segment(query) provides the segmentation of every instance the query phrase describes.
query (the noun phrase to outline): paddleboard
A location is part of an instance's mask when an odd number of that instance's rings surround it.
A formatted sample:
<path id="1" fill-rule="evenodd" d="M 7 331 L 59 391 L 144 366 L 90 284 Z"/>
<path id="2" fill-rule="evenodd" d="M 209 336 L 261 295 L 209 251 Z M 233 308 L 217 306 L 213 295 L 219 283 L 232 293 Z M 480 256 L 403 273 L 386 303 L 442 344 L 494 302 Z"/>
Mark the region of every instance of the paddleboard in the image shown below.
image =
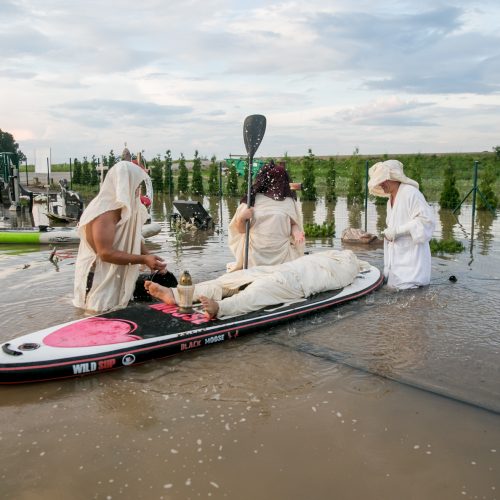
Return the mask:
<path id="1" fill-rule="evenodd" d="M 241 316 L 224 319 L 210 319 L 199 309 L 191 314 L 180 314 L 177 306 L 170 306 L 159 302 L 151 303 L 134 303 L 126 308 L 44 329 L 3 343 L 0 350 L 0 384 L 12 384 L 34 382 L 96 374 L 123 367 L 130 367 L 155 358 L 161 358 L 238 338 L 246 333 L 327 309 L 342 303 L 362 297 L 381 286 L 383 278 L 379 270 L 372 266 L 369 270 L 357 276 L 352 284 L 340 290 L 321 293 L 296 303 L 266 308 Z"/>
<path id="2" fill-rule="evenodd" d="M 57 228 L 49 227 L 43 231 L 38 228 L 4 228 L 0 229 L 0 243 L 17 244 L 78 244 L 80 239 L 75 227 L 69 228 L 59 227 Z M 161 230 L 161 225 L 152 221 L 152 223 L 143 225 L 142 232 L 144 239 L 158 234 Z"/>

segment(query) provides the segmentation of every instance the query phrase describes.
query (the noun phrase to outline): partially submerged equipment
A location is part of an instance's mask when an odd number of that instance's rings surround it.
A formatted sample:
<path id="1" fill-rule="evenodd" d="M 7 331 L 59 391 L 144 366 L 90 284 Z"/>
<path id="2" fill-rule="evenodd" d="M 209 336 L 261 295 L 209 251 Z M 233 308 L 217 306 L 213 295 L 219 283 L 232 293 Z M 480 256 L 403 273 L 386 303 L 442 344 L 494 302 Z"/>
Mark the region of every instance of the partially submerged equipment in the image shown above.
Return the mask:
<path id="1" fill-rule="evenodd" d="M 212 219 L 209 214 L 201 204 L 200 202 L 196 201 L 177 200 L 173 202 L 174 207 L 176 208 L 182 218 L 187 222 L 193 222 L 198 229 L 209 229 L 213 224 Z"/>
<path id="2" fill-rule="evenodd" d="M 383 279 L 379 270 L 371 265 L 369 270 L 357 276 L 353 283 L 343 289 L 320 293 L 309 298 L 292 304 L 273 306 L 240 316 L 223 319 L 209 319 L 199 308 L 192 313 L 182 314 L 177 305 L 133 303 L 126 308 L 96 316 L 74 321 L 28 334 L 3 343 L 0 352 L 0 384 L 14 384 L 66 378 L 98 373 L 142 363 L 151 359 L 160 358 L 238 338 L 247 333 L 328 309 L 339 304 L 364 296 L 380 287 Z"/>
<path id="3" fill-rule="evenodd" d="M 33 204 L 33 193 L 22 186 L 19 180 L 19 157 L 17 153 L 5 152 L 0 152 L 0 200 L 4 206 L 9 206 L 9 210 L 14 211 L 20 210 L 24 197 L 28 202 L 30 212 Z"/>
<path id="4" fill-rule="evenodd" d="M 55 227 L 39 226 L 41 227 L 19 228 L 6 228 L 0 229 L 0 243 L 11 244 L 78 244 L 80 240 L 76 228 Z M 161 230 L 161 225 L 152 221 L 152 223 L 143 225 L 142 232 L 144 239 L 158 234 Z"/>

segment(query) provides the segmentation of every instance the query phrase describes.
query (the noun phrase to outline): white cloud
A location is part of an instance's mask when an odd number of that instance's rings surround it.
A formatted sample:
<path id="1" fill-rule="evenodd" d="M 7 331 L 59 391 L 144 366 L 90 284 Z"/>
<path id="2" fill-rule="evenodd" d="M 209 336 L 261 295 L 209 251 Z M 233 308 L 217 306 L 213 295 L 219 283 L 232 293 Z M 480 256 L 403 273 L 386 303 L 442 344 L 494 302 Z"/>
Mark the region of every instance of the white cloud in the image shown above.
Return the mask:
<path id="1" fill-rule="evenodd" d="M 0 88 L 2 115 L 0 129 L 19 132 L 18 142 L 28 157 L 36 146 L 51 146 L 55 161 L 121 150 L 125 141 L 152 156 L 171 148 L 174 158 L 182 152 L 189 158 L 197 148 L 202 155 L 223 157 L 244 150 L 241 130 L 245 115 L 262 112 L 268 119 L 267 132 L 258 153 L 265 155 L 304 155 L 308 148 L 321 155 L 351 152 L 358 145 L 362 153 L 470 151 L 488 149 L 497 143 L 500 70 L 500 42 L 496 27 L 500 6 L 492 0 L 471 3 L 464 0 L 434 1 L 384 0 L 380 2 L 335 0 L 283 1 L 243 0 L 237 3 L 224 0 L 189 1 L 133 0 L 99 1 L 26 0 L 1 2 L 0 42 L 3 49 Z"/>

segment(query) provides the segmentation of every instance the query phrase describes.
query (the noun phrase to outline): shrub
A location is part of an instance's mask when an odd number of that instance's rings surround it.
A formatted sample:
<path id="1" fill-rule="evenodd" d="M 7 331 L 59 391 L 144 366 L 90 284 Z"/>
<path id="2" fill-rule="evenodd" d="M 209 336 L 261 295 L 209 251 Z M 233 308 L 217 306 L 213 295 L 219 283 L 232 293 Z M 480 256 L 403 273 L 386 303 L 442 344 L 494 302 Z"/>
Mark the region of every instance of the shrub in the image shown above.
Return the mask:
<path id="1" fill-rule="evenodd" d="M 99 183 L 98 161 L 95 155 L 94 154 L 92 157 L 90 169 L 90 175 L 91 185 L 96 187 Z"/>
<path id="2" fill-rule="evenodd" d="M 337 199 L 336 192 L 336 175 L 335 162 L 334 158 L 330 157 L 327 162 L 326 181 L 326 190 L 325 197 L 326 201 L 333 201 Z"/>
<path id="3" fill-rule="evenodd" d="M 302 186 L 302 194 L 301 199 L 308 201 L 315 201 L 317 198 L 317 192 L 315 184 L 315 158 L 313 154 L 311 149 L 308 150 L 308 155 L 302 159 L 302 171 L 303 175 Z"/>
<path id="4" fill-rule="evenodd" d="M 75 157 L 73 164 L 73 169 L 72 182 L 75 184 L 82 184 L 82 169 L 81 162 L 76 158 Z"/>
<path id="5" fill-rule="evenodd" d="M 334 224 L 324 221 L 321 225 L 316 223 L 308 223 L 304 224 L 304 232 L 306 237 L 321 237 L 323 238 L 332 237 L 335 235 L 335 231 Z"/>
<path id="6" fill-rule="evenodd" d="M 219 168 L 216 162 L 216 156 L 212 156 L 211 161 L 209 168 L 208 192 L 208 194 L 213 196 L 219 194 Z"/>
<path id="7" fill-rule="evenodd" d="M 238 196 L 238 177 L 237 173 L 236 168 L 233 164 L 229 168 L 228 178 L 226 188 L 226 192 L 228 196 L 234 196 L 232 197 Z"/>
<path id="8" fill-rule="evenodd" d="M 349 161 L 349 173 L 350 173 L 348 189 L 347 199 L 348 203 L 362 203 L 364 199 L 363 174 L 362 162 L 358 155 L 359 151 L 357 147 Z"/>
<path id="9" fill-rule="evenodd" d="M 195 152 L 192 171 L 192 179 L 191 192 L 193 195 L 204 196 L 204 191 L 202 175 L 202 168 L 201 159 L 198 154 L 197 149 Z"/>
<path id="10" fill-rule="evenodd" d="M 82 171 L 81 184 L 87 185 L 91 185 L 91 178 L 90 165 L 88 161 L 87 157 L 84 157 L 84 160 L 82 164 Z"/>
<path id="11" fill-rule="evenodd" d="M 177 188 L 179 193 L 188 193 L 189 189 L 189 185 L 188 172 L 184 155 L 181 152 L 179 163 L 178 186 Z"/>
<path id="12" fill-rule="evenodd" d="M 488 209 L 488 204 L 491 209 L 495 210 L 498 205 L 498 198 L 493 189 L 496 179 L 495 167 L 491 164 L 487 165 L 483 172 L 479 185 L 479 189 L 481 194 L 478 198 L 478 209 L 483 210 Z"/>
<path id="13" fill-rule="evenodd" d="M 165 161 L 164 178 L 163 187 L 165 192 L 172 194 L 174 190 L 174 182 L 172 168 L 172 162 L 171 151 L 167 150 L 164 157 Z"/>
<path id="14" fill-rule="evenodd" d="M 452 166 L 448 165 L 445 169 L 444 174 L 444 178 L 443 189 L 439 201 L 441 208 L 448 208 L 453 209 L 457 207 L 460 202 L 460 198 L 458 190 L 456 187 L 456 180 Z"/>
<path id="15" fill-rule="evenodd" d="M 152 184 L 154 192 L 163 192 L 164 187 L 163 180 L 163 168 L 161 160 L 160 154 L 156 154 L 158 155 L 152 160 L 151 177 Z"/>
<path id="16" fill-rule="evenodd" d="M 463 244 L 459 241 L 452 239 L 441 240 L 437 240 L 433 238 L 430 242 L 431 254 L 458 253 L 463 252 L 465 248 Z"/>

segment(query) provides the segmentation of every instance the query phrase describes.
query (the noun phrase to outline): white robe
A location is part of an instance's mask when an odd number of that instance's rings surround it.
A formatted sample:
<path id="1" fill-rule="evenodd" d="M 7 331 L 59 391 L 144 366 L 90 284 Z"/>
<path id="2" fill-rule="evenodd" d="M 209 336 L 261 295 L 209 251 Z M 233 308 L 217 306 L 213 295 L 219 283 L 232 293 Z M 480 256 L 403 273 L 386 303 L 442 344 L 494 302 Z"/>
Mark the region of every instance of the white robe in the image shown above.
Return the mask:
<path id="1" fill-rule="evenodd" d="M 304 244 L 297 245 L 291 235 L 292 220 L 298 225 L 299 229 L 303 231 L 302 215 L 299 204 L 289 196 L 282 201 L 273 199 L 260 193 L 255 196 L 254 215 L 251 222 L 248 257 L 248 267 L 263 265 L 275 265 L 290 261 L 304 255 Z M 237 221 L 242 211 L 247 208 L 246 203 L 241 203 L 238 208 L 228 227 L 228 240 L 230 248 L 237 261 L 227 264 L 227 270 L 231 272 L 243 268 L 245 248 L 245 233 L 240 233 L 237 228 Z"/>
<path id="2" fill-rule="evenodd" d="M 335 250 L 330 250 L 300 257 L 293 261 L 273 266 L 258 266 L 243 270 L 227 273 L 214 280 L 196 284 L 193 301 L 198 302 L 201 294 L 217 301 L 219 306 L 218 318 L 240 315 L 268 306 L 294 302 L 320 292 L 342 288 L 350 284 L 360 271 L 369 269 L 369 264 L 358 259 L 352 251 L 348 250 L 339 251 Z M 175 301 L 179 304 L 179 297 L 177 289 L 173 289 Z M 244 285 L 249 285 L 239 292 L 238 288 Z"/>
<path id="3" fill-rule="evenodd" d="M 387 205 L 387 227 L 408 232 L 392 242 L 384 240 L 384 274 L 387 279 L 387 286 L 400 289 L 413 288 L 430 284 L 431 274 L 431 255 L 429 243 L 435 227 L 435 217 L 433 211 L 420 191 L 413 186 L 401 182 L 396 196 L 394 206 L 391 207 L 390 198 Z"/>
<path id="4" fill-rule="evenodd" d="M 147 212 L 136 195 L 136 190 L 142 182 L 148 178 L 147 173 L 137 165 L 127 161 L 120 161 L 110 169 L 97 196 L 91 201 L 81 216 L 78 228 L 80 243 L 75 268 L 74 298 L 72 303 L 77 307 L 96 312 L 100 312 L 116 308 L 126 307 L 133 294 L 136 281 L 139 274 L 139 265 L 120 265 L 104 262 L 100 259 L 87 241 L 86 232 L 86 225 L 105 212 L 117 209 L 121 209 L 121 218 L 117 225 L 113 248 L 128 253 L 140 255 L 142 238 L 141 229 L 147 218 Z M 87 295 L 87 278 L 91 270 L 94 274 L 91 288 Z"/>

